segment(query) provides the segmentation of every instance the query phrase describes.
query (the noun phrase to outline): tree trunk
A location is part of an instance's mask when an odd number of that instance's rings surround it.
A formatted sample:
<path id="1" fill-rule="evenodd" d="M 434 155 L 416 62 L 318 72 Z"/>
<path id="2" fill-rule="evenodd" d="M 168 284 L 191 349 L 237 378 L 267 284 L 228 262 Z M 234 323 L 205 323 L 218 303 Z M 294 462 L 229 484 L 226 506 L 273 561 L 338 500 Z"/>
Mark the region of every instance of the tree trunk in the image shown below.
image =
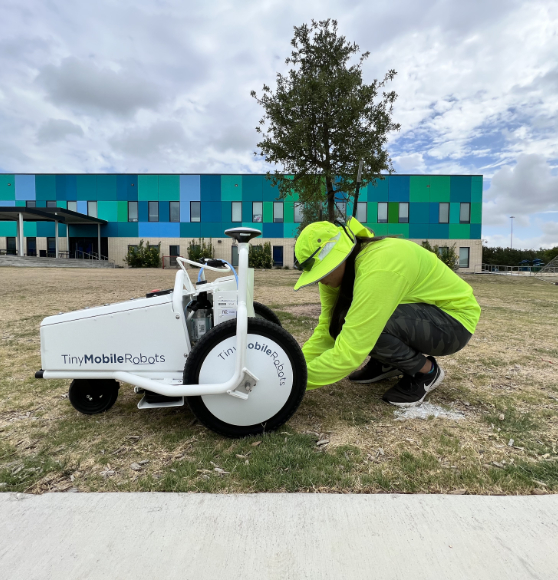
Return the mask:
<path id="1" fill-rule="evenodd" d="M 335 193 L 331 179 L 326 177 L 327 193 L 327 201 L 328 221 L 333 223 L 335 219 Z"/>

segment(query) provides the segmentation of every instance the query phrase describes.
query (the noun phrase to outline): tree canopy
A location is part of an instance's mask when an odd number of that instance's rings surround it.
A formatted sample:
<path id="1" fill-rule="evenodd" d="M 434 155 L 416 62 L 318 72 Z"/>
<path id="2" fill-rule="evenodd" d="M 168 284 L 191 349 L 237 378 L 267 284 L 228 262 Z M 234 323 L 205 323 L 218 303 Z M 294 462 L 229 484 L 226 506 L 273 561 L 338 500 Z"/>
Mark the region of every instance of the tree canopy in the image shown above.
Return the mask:
<path id="1" fill-rule="evenodd" d="M 335 195 L 341 191 L 349 197 L 354 197 L 359 160 L 363 160 L 362 184 L 374 183 L 382 171 L 394 171 L 386 147 L 388 132 L 399 130 L 400 125 L 392 121 L 392 108 L 397 96 L 394 91 L 387 92 L 383 89 L 397 74 L 391 69 L 381 81 L 375 80 L 369 85 L 362 82 L 362 65 L 370 53 L 359 54 L 360 47 L 338 34 L 337 21 L 329 19 L 295 27 L 291 55 L 285 61 L 290 67 L 287 74 L 277 73 L 275 93 L 268 85 L 263 85 L 263 94 L 259 97 L 254 90 L 250 93 L 264 109 L 264 114 L 257 129 L 262 139 L 257 145 L 260 151 L 254 154 L 279 167 L 267 174 L 283 198 L 295 191 L 301 203 L 319 204 L 327 200 L 327 220 L 335 220 Z"/>

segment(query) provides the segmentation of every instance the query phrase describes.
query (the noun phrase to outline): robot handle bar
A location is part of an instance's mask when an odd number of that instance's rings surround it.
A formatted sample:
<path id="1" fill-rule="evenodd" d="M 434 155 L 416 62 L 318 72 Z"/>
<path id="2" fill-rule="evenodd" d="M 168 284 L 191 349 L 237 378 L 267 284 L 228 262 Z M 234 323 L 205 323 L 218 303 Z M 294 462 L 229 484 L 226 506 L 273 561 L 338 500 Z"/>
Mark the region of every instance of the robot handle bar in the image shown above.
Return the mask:
<path id="1" fill-rule="evenodd" d="M 185 264 L 189 264 L 196 267 L 210 270 L 218 272 L 223 273 L 223 268 L 210 267 L 210 266 L 181 257 L 177 257 L 176 260 L 180 264 L 181 268 L 185 270 Z M 233 271 L 228 264 L 225 264 L 228 270 Z"/>

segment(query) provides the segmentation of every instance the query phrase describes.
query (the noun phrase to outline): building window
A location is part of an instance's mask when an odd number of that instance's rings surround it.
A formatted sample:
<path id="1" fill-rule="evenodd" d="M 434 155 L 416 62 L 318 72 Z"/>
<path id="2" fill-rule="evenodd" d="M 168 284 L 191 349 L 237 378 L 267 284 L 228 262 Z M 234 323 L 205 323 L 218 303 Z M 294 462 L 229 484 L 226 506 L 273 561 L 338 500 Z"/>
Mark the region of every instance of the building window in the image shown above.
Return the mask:
<path id="1" fill-rule="evenodd" d="M 56 257 L 56 241 L 55 237 L 47 237 L 47 257 Z"/>
<path id="2" fill-rule="evenodd" d="M 232 204 L 232 208 L 231 221 L 237 223 L 243 222 L 242 221 L 242 202 L 234 202 L 233 200 Z"/>
<path id="3" fill-rule="evenodd" d="M 448 203 L 440 203 L 439 206 L 439 223 L 443 224 L 445 223 L 449 223 L 449 218 L 450 204 Z"/>
<path id="4" fill-rule="evenodd" d="M 27 248 L 27 256 L 37 256 L 37 254 L 36 237 L 28 237 L 26 238 Z"/>
<path id="5" fill-rule="evenodd" d="M 180 222 L 180 202 L 178 201 L 170 201 L 170 206 L 169 210 L 170 214 L 169 218 L 170 222 Z"/>
<path id="6" fill-rule="evenodd" d="M 14 237 L 7 237 L 6 240 L 6 253 L 9 255 L 17 255 L 16 238 Z"/>
<path id="7" fill-rule="evenodd" d="M 470 203 L 461 203 L 460 206 L 460 224 L 469 224 L 470 222 Z"/>
<path id="8" fill-rule="evenodd" d="M 231 265 L 236 268 L 239 264 L 238 247 L 239 246 L 233 245 L 231 248 Z"/>
<path id="9" fill-rule="evenodd" d="M 260 223 L 263 222 L 263 202 L 253 202 L 252 205 L 252 222 Z"/>
<path id="10" fill-rule="evenodd" d="M 201 202 L 199 201 L 194 201 L 190 202 L 190 221 L 193 222 L 200 222 L 201 220 Z"/>
<path id="11" fill-rule="evenodd" d="M 136 245 L 128 245 L 128 254 L 133 250 L 137 251 L 138 250 L 138 246 Z"/>
<path id="12" fill-rule="evenodd" d="M 95 201 L 88 201 L 87 204 L 87 214 L 88 216 L 97 218 L 97 202 Z"/>
<path id="13" fill-rule="evenodd" d="M 357 202 L 357 204 L 356 219 L 361 223 L 366 223 L 367 221 L 367 203 L 365 202 Z"/>
<path id="14" fill-rule="evenodd" d="M 153 201 L 149 201 L 148 204 L 148 221 L 151 222 L 158 222 L 159 220 L 159 202 Z"/>
<path id="15" fill-rule="evenodd" d="M 67 209 L 70 211 L 77 212 L 77 201 L 68 201 L 67 204 Z"/>
<path id="16" fill-rule="evenodd" d="M 28 208 L 32 208 L 36 207 L 36 201 L 34 200 L 28 200 L 30 201 L 26 201 L 26 207 Z"/>
<path id="17" fill-rule="evenodd" d="M 409 223 L 409 203 L 405 202 L 400 202 L 399 205 L 399 223 Z"/>
<path id="18" fill-rule="evenodd" d="M 343 221 L 346 221 L 346 206 L 347 206 L 346 202 L 335 202 L 335 214 L 337 218 Z"/>
<path id="19" fill-rule="evenodd" d="M 138 222 L 138 202 L 136 201 L 129 201 L 128 204 L 128 222 Z"/>
<path id="20" fill-rule="evenodd" d="M 294 223 L 302 223 L 303 215 L 303 204 L 301 203 L 295 203 L 294 206 Z"/>
<path id="21" fill-rule="evenodd" d="M 49 208 L 56 208 L 57 206 L 57 202 L 54 200 L 50 200 L 46 202 L 46 207 Z"/>
<path id="22" fill-rule="evenodd" d="M 459 250 L 459 268 L 469 268 L 470 247 L 460 247 Z"/>
<path id="23" fill-rule="evenodd" d="M 438 255 L 443 258 L 444 257 L 446 257 L 449 251 L 449 247 L 447 246 L 439 246 L 438 249 Z"/>
<path id="24" fill-rule="evenodd" d="M 388 203 L 386 202 L 381 202 L 379 203 L 378 204 L 378 210 L 377 223 L 388 223 Z"/>
<path id="25" fill-rule="evenodd" d="M 284 219 L 284 206 L 283 202 L 274 202 L 273 207 L 273 222 L 276 223 L 283 223 Z"/>

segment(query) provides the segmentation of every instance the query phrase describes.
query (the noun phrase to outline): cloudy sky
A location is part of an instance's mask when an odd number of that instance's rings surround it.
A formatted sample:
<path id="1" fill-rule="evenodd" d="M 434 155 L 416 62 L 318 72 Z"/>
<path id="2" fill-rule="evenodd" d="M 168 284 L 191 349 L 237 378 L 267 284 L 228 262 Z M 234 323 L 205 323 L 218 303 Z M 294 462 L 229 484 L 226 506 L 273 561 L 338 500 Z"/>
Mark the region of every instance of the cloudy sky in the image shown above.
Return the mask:
<path id="1" fill-rule="evenodd" d="M 265 172 L 265 164 L 252 158 L 258 136 L 254 129 L 262 112 L 249 91 L 274 82 L 276 71 L 284 72 L 294 26 L 329 17 L 339 20 L 339 32 L 371 54 L 363 68 L 366 83 L 394 68 L 399 74 L 392 86 L 399 93 L 394 118 L 403 128 L 391 137 L 388 149 L 398 173 L 455 173 L 484 175 L 485 198 L 483 236 L 490 245 L 509 245 L 510 215 L 515 215 L 514 247 L 551 247 L 558 244 L 558 2 L 552 0 L 393 0 L 386 2 L 328 0 L 192 1 L 97 0 L 93 2 L 52 0 L 3 0 L 0 7 L 0 172 Z"/>

